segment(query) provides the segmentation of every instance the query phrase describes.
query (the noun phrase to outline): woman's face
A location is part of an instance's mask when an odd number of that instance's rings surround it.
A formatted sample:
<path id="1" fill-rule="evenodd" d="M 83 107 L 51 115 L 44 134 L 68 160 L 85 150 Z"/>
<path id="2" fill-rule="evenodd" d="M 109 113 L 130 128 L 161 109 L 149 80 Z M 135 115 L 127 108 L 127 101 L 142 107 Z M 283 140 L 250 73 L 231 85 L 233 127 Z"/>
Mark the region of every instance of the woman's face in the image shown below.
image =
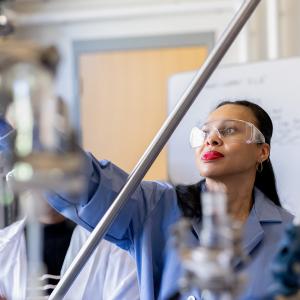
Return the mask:
<path id="1" fill-rule="evenodd" d="M 225 139 L 220 138 L 216 132 L 212 132 L 207 138 L 201 147 L 197 148 L 195 152 L 197 166 L 201 176 L 208 178 L 221 180 L 227 176 L 242 175 L 248 174 L 250 176 L 255 175 L 257 163 L 268 158 L 269 154 L 269 147 L 267 144 L 259 145 L 254 143 L 248 144 L 245 142 L 229 142 Z M 218 108 L 208 116 L 207 122 L 227 119 L 240 120 L 252 123 L 257 127 L 257 121 L 254 115 L 250 109 L 241 105 L 228 104 Z"/>

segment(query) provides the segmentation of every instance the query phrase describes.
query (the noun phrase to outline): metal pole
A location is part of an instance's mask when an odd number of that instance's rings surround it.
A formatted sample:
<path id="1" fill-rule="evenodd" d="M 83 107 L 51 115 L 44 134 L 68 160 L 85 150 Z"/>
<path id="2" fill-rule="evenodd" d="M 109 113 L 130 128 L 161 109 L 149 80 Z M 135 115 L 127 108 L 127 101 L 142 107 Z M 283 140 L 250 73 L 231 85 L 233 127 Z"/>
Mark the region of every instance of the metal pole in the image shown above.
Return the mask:
<path id="1" fill-rule="evenodd" d="M 268 59 L 278 59 L 280 54 L 280 37 L 279 10 L 279 4 L 278 0 L 269 0 L 266 2 L 267 28 L 267 47 Z"/>
<path id="2" fill-rule="evenodd" d="M 198 72 L 172 112 L 171 113 L 145 152 L 128 178 L 126 183 L 108 210 L 93 231 L 86 242 L 81 249 L 71 265 L 50 296 L 48 300 L 58 300 L 62 299 L 94 250 L 107 231 L 115 218 L 127 200 L 137 187 L 176 128 L 214 71 L 244 25 L 255 10 L 261 0 L 245 0 L 222 35 L 214 48 L 211 52 L 206 61 Z"/>

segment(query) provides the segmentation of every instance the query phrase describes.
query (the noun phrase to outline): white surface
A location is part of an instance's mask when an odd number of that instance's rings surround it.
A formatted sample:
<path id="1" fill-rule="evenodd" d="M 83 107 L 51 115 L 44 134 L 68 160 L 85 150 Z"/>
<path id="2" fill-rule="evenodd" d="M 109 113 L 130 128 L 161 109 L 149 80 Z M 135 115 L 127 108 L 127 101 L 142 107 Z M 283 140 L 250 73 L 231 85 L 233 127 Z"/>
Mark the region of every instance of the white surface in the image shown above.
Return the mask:
<path id="1" fill-rule="evenodd" d="M 277 180 L 279 194 L 282 202 L 293 214 L 300 215 L 300 194 L 298 188 L 300 184 L 300 155 L 300 94 L 299 90 L 300 84 L 300 58 L 292 58 L 290 59 L 264 62 L 219 68 L 212 77 L 183 120 L 172 136 L 168 146 L 169 175 L 171 180 L 176 183 L 191 183 L 200 179 L 194 163 L 194 156 L 193 151 L 189 146 L 189 134 L 192 127 L 205 119 L 209 112 L 222 100 L 232 100 L 245 99 L 259 104 L 269 113 L 273 121 L 274 130 L 271 148 L 271 159 Z M 174 106 L 196 73 L 190 72 L 174 75 L 169 82 L 169 109 Z"/>
<path id="2" fill-rule="evenodd" d="M 8 300 L 12 299 L 25 300 L 26 296 L 27 267 L 26 252 L 26 248 L 24 234 L 23 230 L 25 223 L 24 218 L 23 220 L 16 222 L 5 228 L 0 230 L 0 297 L 3 297 Z"/>
<path id="3" fill-rule="evenodd" d="M 267 45 L 268 59 L 278 59 L 280 56 L 280 37 L 279 6 L 279 1 L 277 0 L 267 0 L 266 5 L 267 5 L 266 9 L 267 21 Z"/>

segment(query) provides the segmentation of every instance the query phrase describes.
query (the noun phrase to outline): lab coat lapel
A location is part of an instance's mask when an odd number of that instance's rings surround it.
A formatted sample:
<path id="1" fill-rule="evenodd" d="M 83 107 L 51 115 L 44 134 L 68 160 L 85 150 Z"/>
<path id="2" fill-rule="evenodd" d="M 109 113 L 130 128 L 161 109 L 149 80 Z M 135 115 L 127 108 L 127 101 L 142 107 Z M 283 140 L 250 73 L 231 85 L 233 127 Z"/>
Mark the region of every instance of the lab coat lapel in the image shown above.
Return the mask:
<path id="1" fill-rule="evenodd" d="M 244 224 L 243 237 L 243 244 L 242 242 L 243 250 L 245 255 L 249 255 L 253 250 L 262 240 L 264 235 L 264 231 L 260 223 L 260 216 L 256 214 L 257 209 L 264 208 L 262 203 L 264 200 L 264 196 L 259 190 L 255 188 L 254 193 L 254 204 L 249 216 L 248 216 L 245 226 Z M 199 238 L 199 233 L 202 227 L 194 220 L 193 225 L 193 229 L 197 234 Z M 201 192 L 207 192 L 206 186 L 203 180 L 200 184 L 200 188 Z M 237 260 L 237 265 L 239 264 L 240 260 Z M 262 220 L 263 218 L 265 216 L 262 216 Z"/>
<path id="2" fill-rule="evenodd" d="M 254 194 L 254 204 L 244 227 L 244 231 L 243 248 L 247 256 L 262 242 L 264 235 L 264 230 L 263 228 L 265 223 L 277 223 L 283 222 L 277 206 L 272 202 L 259 190 L 255 187 Z"/>
<path id="3" fill-rule="evenodd" d="M 262 240 L 264 235 L 264 231 L 256 214 L 254 209 L 252 209 L 250 214 L 247 220 L 244 228 L 243 243 L 243 248 L 245 255 L 250 255 L 251 253 L 254 249 Z"/>

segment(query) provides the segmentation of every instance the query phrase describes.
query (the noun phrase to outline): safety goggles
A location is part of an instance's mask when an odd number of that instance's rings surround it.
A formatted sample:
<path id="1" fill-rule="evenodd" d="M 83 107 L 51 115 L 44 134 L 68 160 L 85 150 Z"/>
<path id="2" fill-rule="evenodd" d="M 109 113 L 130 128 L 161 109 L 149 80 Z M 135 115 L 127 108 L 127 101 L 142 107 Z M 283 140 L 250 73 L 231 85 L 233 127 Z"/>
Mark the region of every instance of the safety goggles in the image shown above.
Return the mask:
<path id="1" fill-rule="evenodd" d="M 194 127 L 191 131 L 190 138 L 190 143 L 192 148 L 202 147 L 206 141 L 210 137 L 214 135 L 218 136 L 222 140 L 227 143 L 244 143 L 248 144 L 255 143 L 259 144 L 261 143 L 265 143 L 265 137 L 255 125 L 249 122 L 238 120 L 223 119 L 219 120 L 211 121 L 206 123 L 202 126 L 198 127 Z"/>

